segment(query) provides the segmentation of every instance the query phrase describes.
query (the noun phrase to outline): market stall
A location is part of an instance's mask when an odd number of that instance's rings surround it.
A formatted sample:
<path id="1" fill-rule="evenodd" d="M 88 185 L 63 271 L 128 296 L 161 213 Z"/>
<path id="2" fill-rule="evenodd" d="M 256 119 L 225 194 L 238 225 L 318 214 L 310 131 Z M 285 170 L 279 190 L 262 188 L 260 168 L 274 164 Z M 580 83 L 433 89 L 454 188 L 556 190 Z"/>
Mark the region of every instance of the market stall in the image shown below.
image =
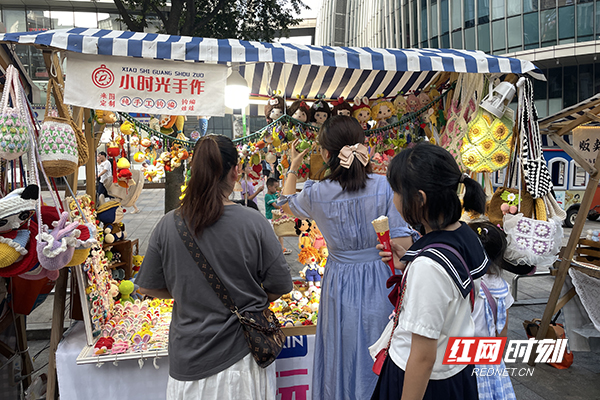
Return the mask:
<path id="1" fill-rule="evenodd" d="M 0 42 L 34 45 L 45 50 L 49 58 L 54 50 L 66 56 L 68 78 L 64 84 L 64 103 L 97 111 L 86 114 L 98 121 L 99 111 L 122 113 L 143 111 L 168 116 L 221 115 L 225 113 L 224 90 L 229 65 L 242 75 L 253 98 L 285 102 L 299 94 L 292 105 L 284 105 L 265 128 L 237 140 L 241 156 L 256 166 L 271 153 L 285 150 L 296 137 L 310 147 L 319 125 L 308 120 L 309 108 L 305 102 L 318 104 L 320 100 L 341 105 L 345 98 L 354 100 L 351 109 L 365 116 L 358 118 L 367 131 L 372 158 L 379 173 L 384 173 L 390 157 L 413 143 L 428 140 L 454 149 L 453 153 L 465 170 L 483 174 L 505 167 L 513 152 L 511 129 L 505 129 L 491 150 L 472 139 L 472 155 L 460 154 L 464 133 L 457 126 L 466 127 L 486 92 L 498 120 L 503 118 L 509 94 L 493 88 L 494 80 L 504 81 L 509 88 L 519 75 L 544 79 L 531 62 L 489 55 L 476 51 L 429 49 L 385 49 L 324 47 L 209 39 L 90 29 L 71 29 L 31 33 L 0 34 Z M 166 341 L 171 303 L 143 300 L 124 301 L 134 290 L 111 287 L 110 267 L 105 260 L 105 251 L 92 250 L 91 255 L 75 267 L 86 321 L 67 347 L 72 350 L 74 343 L 86 345 L 77 362 L 113 368 L 109 363 L 126 359 L 157 360 L 157 365 L 166 365 L 160 357 L 167 357 Z M 120 114 L 133 128 L 120 128 L 122 135 L 137 135 L 136 143 L 150 142 L 143 155 L 156 160 L 166 153 L 163 168 L 177 164 L 181 150 L 189 151 L 192 143 L 185 138 L 159 133 L 160 127 L 138 123 Z M 287 387 L 294 386 L 290 367 L 278 359 L 278 370 Z M 318 156 L 314 154 L 303 168 L 305 177 L 317 177 Z M 62 333 L 62 321 L 55 321 L 52 346 L 57 346 Z M 65 298 L 57 295 L 54 318 L 59 319 Z M 385 118 L 372 118 L 371 109 L 387 107 Z M 91 122 L 86 122 L 87 143 L 93 143 Z M 113 157 L 121 160 L 118 134 Z M 59 275 L 60 288 L 67 281 L 64 268 Z M 93 220 L 95 210 L 78 210 Z M 88 184 L 93 174 L 92 159 L 88 164 Z M 310 381 L 302 372 L 299 387 Z M 485 156 L 494 169 L 480 165 Z M 127 329 L 119 329 L 122 320 L 128 320 Z M 514 124 L 507 114 L 505 128 Z M 115 307 L 113 299 L 120 296 L 120 304 Z M 49 388 L 49 399 L 56 391 Z M 95 198 L 92 187 L 87 193 Z M 85 205 L 81 199 L 75 204 Z"/>

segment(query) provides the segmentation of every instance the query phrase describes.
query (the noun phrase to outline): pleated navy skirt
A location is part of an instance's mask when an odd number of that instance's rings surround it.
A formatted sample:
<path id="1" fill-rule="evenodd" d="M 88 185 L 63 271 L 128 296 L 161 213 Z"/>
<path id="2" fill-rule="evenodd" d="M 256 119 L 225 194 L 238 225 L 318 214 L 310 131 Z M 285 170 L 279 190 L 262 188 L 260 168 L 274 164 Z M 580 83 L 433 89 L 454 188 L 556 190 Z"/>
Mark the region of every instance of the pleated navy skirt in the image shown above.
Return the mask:
<path id="1" fill-rule="evenodd" d="M 430 380 L 423 398 L 423 400 L 478 400 L 477 381 L 473 373 L 473 365 L 469 365 L 458 374 L 449 378 L 441 380 Z M 377 384 L 371 400 L 394 400 L 401 399 L 404 380 L 405 372 L 397 366 L 388 355 L 385 361 Z"/>

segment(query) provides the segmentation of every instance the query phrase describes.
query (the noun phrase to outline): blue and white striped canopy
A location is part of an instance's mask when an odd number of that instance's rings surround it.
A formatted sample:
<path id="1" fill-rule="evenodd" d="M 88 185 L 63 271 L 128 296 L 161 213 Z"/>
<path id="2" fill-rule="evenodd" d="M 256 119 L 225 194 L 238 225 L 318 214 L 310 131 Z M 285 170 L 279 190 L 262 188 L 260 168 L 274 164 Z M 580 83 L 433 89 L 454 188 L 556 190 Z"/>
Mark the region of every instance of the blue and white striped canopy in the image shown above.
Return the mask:
<path id="1" fill-rule="evenodd" d="M 298 45 L 283 43 L 265 43 L 226 39 L 215 39 L 93 29 L 75 28 L 71 29 L 34 32 L 0 34 L 0 42 L 31 44 L 55 49 L 102 56 L 123 56 L 195 62 L 220 63 L 239 63 L 241 73 L 247 81 L 254 95 L 269 95 L 274 91 L 279 91 L 287 98 L 303 95 L 309 98 L 323 96 L 328 99 L 335 99 L 341 96 L 351 99 L 358 95 L 372 97 L 381 94 L 388 95 L 422 89 L 440 72 L 513 74 L 527 74 L 537 79 L 545 79 L 542 73 L 529 61 L 489 55 L 479 51 L 434 49 L 387 49 Z"/>

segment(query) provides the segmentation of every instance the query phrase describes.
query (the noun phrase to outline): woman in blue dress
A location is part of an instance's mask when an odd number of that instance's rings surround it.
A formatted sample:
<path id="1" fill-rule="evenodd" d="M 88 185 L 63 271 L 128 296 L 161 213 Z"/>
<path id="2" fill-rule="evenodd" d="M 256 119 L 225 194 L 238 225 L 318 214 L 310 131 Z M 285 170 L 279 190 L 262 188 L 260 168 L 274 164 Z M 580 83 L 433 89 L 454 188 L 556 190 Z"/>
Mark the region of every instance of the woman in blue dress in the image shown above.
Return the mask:
<path id="1" fill-rule="evenodd" d="M 312 393 L 313 399 L 368 399 L 372 394 L 378 379 L 372 371 L 373 362 L 367 348 L 377 340 L 387 324 L 393 308 L 387 298 L 389 291 L 385 284 L 391 273 L 389 267 L 382 262 L 375 247 L 378 241 L 371 221 L 383 215 L 389 217 L 390 235 L 394 243 L 406 248 L 411 247 L 413 231 L 400 216 L 393 203 L 393 193 L 385 177 L 372 173 L 363 130 L 358 122 L 351 117 L 335 116 L 324 122 L 318 137 L 321 153 L 330 173 L 321 181 L 307 181 L 301 193 L 296 193 L 297 172 L 308 150 L 297 152 L 295 142 L 291 150 L 291 164 L 279 203 L 285 212 L 300 218 L 311 218 L 317 223 L 328 245 L 329 255 L 322 283 L 315 347 Z"/>

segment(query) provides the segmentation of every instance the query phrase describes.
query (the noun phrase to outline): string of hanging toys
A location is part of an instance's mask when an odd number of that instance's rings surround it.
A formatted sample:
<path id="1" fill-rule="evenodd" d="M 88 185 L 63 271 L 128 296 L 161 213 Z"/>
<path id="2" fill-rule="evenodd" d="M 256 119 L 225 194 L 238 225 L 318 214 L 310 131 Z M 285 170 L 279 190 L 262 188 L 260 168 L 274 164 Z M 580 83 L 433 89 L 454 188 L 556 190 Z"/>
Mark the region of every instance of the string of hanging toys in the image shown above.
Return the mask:
<path id="1" fill-rule="evenodd" d="M 286 153 L 293 141 L 299 139 L 298 151 L 311 148 L 316 141 L 320 127 L 330 116 L 339 115 L 354 117 L 365 130 L 366 141 L 375 173 L 384 174 L 392 157 L 404 149 L 424 140 L 439 143 L 439 132 L 445 127 L 444 100 L 455 83 L 428 87 L 420 91 L 400 92 L 392 98 L 379 95 L 374 99 L 358 96 L 351 102 L 341 97 L 334 101 L 327 101 L 322 95 L 310 101 L 299 95 L 289 106 L 279 92 L 273 92 L 263 110 L 268 125 L 251 134 L 233 140 L 239 150 L 240 166 L 249 165 L 247 177 L 256 184 L 260 179 L 264 161 L 274 167 L 278 160 L 277 171 L 282 178 L 289 165 Z M 111 138 L 107 146 L 108 156 L 114 159 L 113 179 L 125 189 L 133 184 L 126 148 L 130 150 L 134 161 L 141 164 L 144 177 L 150 182 L 157 182 L 170 172 L 183 165 L 184 169 L 185 183 L 181 188 L 183 198 L 189 177 L 188 162 L 196 142 L 183 135 L 184 116 L 170 116 L 152 117 L 147 125 L 126 113 L 97 110 L 92 116 L 99 125 L 112 124 Z M 323 178 L 319 174 L 325 164 L 316 148 L 307 157 L 298 172 L 299 180 Z M 196 140 L 200 135 L 193 135 Z"/>

